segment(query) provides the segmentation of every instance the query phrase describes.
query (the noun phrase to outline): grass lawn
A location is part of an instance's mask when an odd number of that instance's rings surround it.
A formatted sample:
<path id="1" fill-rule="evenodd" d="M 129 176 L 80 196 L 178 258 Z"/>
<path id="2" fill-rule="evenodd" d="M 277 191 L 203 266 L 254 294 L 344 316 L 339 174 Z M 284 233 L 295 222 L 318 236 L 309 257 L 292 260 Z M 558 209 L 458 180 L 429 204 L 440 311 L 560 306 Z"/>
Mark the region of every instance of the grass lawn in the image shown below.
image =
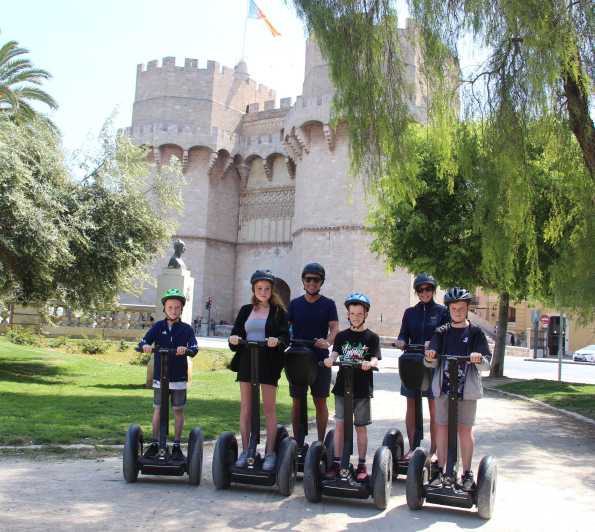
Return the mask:
<path id="1" fill-rule="evenodd" d="M 550 405 L 577 413 L 595 420 L 595 385 L 569 383 L 537 379 L 531 380 L 519 381 L 502 385 L 497 388 L 542 401 Z"/>
<path id="2" fill-rule="evenodd" d="M 129 424 L 138 422 L 146 433 L 150 433 L 153 391 L 144 387 L 147 367 L 129 364 L 136 355 L 132 350 L 119 351 L 115 343 L 113 349 L 103 354 L 93 355 L 74 353 L 72 343 L 53 350 L 47 347 L 16 345 L 0 336 L 0 444 L 66 444 L 71 443 L 122 444 Z M 203 349 L 194 360 L 193 382 L 188 394 L 186 413 L 185 438 L 191 427 L 201 426 L 207 439 L 214 438 L 224 430 L 238 431 L 239 415 L 239 387 L 235 380 L 235 373 L 221 368 L 231 355 L 228 350 Z M 277 408 L 278 421 L 288 424 L 290 418 L 290 400 L 287 382 L 284 375 L 279 382 Z M 314 409 L 310 402 L 309 413 L 313 415 Z"/>

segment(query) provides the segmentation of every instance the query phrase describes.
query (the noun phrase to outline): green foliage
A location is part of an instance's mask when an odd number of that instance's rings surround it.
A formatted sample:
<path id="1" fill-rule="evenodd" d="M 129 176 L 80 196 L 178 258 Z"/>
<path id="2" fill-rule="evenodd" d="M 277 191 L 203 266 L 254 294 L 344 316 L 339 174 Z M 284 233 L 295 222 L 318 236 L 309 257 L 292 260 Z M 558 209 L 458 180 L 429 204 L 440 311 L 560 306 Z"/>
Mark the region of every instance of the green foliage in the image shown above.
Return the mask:
<path id="1" fill-rule="evenodd" d="M 146 366 L 147 366 L 151 359 L 152 354 L 151 352 L 147 353 L 143 352 L 136 352 L 133 358 L 131 358 L 129 362 L 131 365 Z"/>
<path id="2" fill-rule="evenodd" d="M 131 345 L 124 340 L 120 340 L 118 347 L 118 351 L 123 352 L 125 352 L 129 350 L 131 346 Z"/>
<path id="3" fill-rule="evenodd" d="M 56 349 L 63 347 L 67 345 L 67 340 L 65 336 L 60 336 L 51 339 L 47 341 L 48 347 Z"/>
<path id="4" fill-rule="evenodd" d="M 80 158 L 74 163 L 87 174 L 81 181 L 74 179 L 64 164 L 58 137 L 54 131 L 39 121 L 22 125 L 0 118 L 0 299 L 39 304 L 52 298 L 73 308 L 105 308 L 110 306 L 119 292 L 135 290 L 147 277 L 143 267 L 162 250 L 176 228 L 171 217 L 181 205 L 181 169 L 178 161 L 159 169 L 149 167 L 145 149 L 132 145 L 128 139 L 116 135 L 108 121 L 101 134 L 97 151 Z"/>
<path id="5" fill-rule="evenodd" d="M 80 346 L 81 351 L 86 354 L 90 354 L 92 355 L 105 353 L 109 350 L 111 346 L 110 342 L 95 338 L 84 339 Z"/>
<path id="6" fill-rule="evenodd" d="M 26 49 L 20 48 L 17 41 L 8 41 L 0 47 L 0 116 L 4 116 L 21 123 L 42 119 L 48 124 L 52 123 L 32 107 L 31 102 L 40 102 L 53 109 L 57 109 L 57 104 L 53 98 L 39 87 L 43 82 L 51 77 L 47 71 L 33 67 L 29 59 L 22 57 L 29 53 Z"/>
<path id="7" fill-rule="evenodd" d="M 18 345 L 30 345 L 34 346 L 39 344 L 39 340 L 38 336 L 29 329 L 19 326 L 15 326 L 8 329 L 6 333 L 7 339 L 11 342 Z"/>

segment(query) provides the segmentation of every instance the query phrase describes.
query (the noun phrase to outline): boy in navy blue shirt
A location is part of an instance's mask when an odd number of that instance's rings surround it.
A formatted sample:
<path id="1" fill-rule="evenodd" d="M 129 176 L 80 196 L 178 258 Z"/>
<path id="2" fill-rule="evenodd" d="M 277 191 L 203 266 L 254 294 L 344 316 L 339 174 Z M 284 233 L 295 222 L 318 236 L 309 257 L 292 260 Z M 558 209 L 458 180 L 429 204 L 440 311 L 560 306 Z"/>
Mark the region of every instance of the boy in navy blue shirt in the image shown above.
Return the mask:
<path id="1" fill-rule="evenodd" d="M 184 407 L 186 403 L 186 393 L 188 377 L 188 367 L 187 356 L 194 357 L 198 350 L 196 338 L 190 325 L 182 322 L 180 318 L 186 299 L 183 293 L 177 289 L 169 289 L 163 295 L 161 300 L 166 318 L 155 323 L 140 342 L 138 347 L 146 353 L 152 352 L 154 346 L 176 348 L 176 353 L 168 356 L 168 371 L 169 389 L 175 420 L 175 433 L 172 454 L 172 459 L 183 460 L 184 456 L 181 450 L 180 443 L 184 422 Z M 159 428 L 160 416 L 160 356 L 154 356 L 154 410 L 152 422 L 153 440 L 146 453 L 147 457 L 157 456 L 158 451 L 158 444 L 156 440 Z"/>

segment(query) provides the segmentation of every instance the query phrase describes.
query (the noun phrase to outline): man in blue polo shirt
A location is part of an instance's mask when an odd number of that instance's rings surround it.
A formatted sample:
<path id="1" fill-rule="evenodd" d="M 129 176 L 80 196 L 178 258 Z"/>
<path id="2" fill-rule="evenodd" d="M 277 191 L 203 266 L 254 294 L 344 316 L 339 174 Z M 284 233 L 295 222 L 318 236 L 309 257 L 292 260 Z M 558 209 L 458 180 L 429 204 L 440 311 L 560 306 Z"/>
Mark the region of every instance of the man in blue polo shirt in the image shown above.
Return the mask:
<path id="1" fill-rule="evenodd" d="M 184 409 L 186 402 L 186 393 L 188 377 L 188 367 L 187 356 L 194 357 L 198 351 L 198 347 L 194 333 L 190 325 L 182 322 L 180 318 L 186 299 L 183 293 L 178 289 L 169 289 L 163 295 L 161 301 L 164 306 L 163 310 L 166 318 L 155 323 L 139 343 L 139 348 L 147 353 L 152 351 L 154 346 L 176 349 L 175 354 L 168 355 L 168 369 L 169 391 L 175 418 L 175 433 L 172 451 L 172 458 L 178 460 L 184 459 L 180 444 L 184 421 Z M 152 422 L 153 439 L 145 455 L 149 457 L 155 456 L 158 452 L 158 444 L 156 440 L 159 429 L 160 413 L 160 356 L 154 356 L 154 410 Z"/>
<path id="2" fill-rule="evenodd" d="M 433 300 L 437 285 L 435 278 L 427 273 L 421 273 L 414 278 L 413 287 L 420 301 L 415 306 L 407 308 L 403 316 L 401 327 L 396 344 L 399 349 L 403 349 L 410 344 L 424 344 L 430 341 L 436 328 L 449 321 L 447 308 Z M 401 385 L 401 394 L 407 398 L 406 421 L 406 426 L 410 447 L 407 457 L 412 452 L 411 445 L 414 440 L 415 432 L 415 391 Z M 436 447 L 435 403 L 431 388 L 422 393 L 428 400 L 430 419 L 431 453 L 434 454 Z"/>
<path id="3" fill-rule="evenodd" d="M 302 280 L 305 294 L 291 301 L 288 310 L 288 316 L 291 327 L 293 338 L 309 340 L 315 340 L 314 349 L 319 361 L 323 361 L 329 354 L 328 349 L 333 343 L 339 328 L 337 309 L 334 301 L 320 294 L 320 290 L 325 278 L 325 270 L 319 263 L 308 263 L 302 271 Z M 327 397 L 329 397 L 332 373 L 330 368 L 320 366 L 318 371 L 316 379 L 310 388 L 316 410 L 316 417 L 318 437 L 318 441 L 324 441 L 328 419 Z M 292 422 L 294 435 L 299 434 L 300 420 L 300 396 L 307 392 L 306 387 L 290 385 L 290 394 L 293 399 Z"/>

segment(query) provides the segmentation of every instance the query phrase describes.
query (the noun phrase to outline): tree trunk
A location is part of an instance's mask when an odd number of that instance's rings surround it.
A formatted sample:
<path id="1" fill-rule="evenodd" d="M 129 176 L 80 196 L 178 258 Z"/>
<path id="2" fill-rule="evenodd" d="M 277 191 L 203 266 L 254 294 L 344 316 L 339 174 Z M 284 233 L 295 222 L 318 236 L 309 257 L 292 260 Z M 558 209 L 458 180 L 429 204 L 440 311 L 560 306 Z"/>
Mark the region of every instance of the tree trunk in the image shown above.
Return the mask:
<path id="1" fill-rule="evenodd" d="M 499 297 L 498 318 L 496 338 L 490 373 L 490 377 L 503 377 L 504 362 L 506 345 L 506 337 L 508 320 L 509 294 L 506 292 L 502 292 Z"/>
<path id="2" fill-rule="evenodd" d="M 582 151 L 585 163 L 592 177 L 595 177 L 595 127 L 589 113 L 589 95 L 584 92 L 583 88 L 577 81 L 575 76 L 568 67 L 563 69 L 562 74 L 565 95 L 567 100 L 567 104 L 570 126 Z M 582 72 L 579 57 L 577 51 L 576 64 L 579 72 Z"/>

